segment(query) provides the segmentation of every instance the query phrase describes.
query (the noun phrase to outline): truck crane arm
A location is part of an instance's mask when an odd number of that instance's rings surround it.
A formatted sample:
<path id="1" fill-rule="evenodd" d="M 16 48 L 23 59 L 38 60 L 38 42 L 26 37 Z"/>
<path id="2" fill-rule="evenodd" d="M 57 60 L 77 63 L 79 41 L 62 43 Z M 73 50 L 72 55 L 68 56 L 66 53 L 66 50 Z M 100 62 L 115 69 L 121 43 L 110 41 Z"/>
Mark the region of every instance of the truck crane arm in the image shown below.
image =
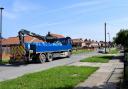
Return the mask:
<path id="1" fill-rule="evenodd" d="M 28 35 L 34 37 L 35 37 L 41 40 L 46 40 L 46 37 L 44 36 L 42 36 L 38 34 L 28 31 L 24 29 L 21 29 L 18 33 L 20 44 L 23 45 L 24 43 L 24 35 Z"/>

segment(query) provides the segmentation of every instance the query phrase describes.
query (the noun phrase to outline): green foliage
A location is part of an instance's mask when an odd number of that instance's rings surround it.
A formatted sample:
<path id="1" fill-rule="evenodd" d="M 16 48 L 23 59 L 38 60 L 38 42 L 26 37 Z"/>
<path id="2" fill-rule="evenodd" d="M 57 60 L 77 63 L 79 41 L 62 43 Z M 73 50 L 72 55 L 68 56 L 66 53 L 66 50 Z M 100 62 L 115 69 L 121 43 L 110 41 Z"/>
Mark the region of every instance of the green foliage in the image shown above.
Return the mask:
<path id="1" fill-rule="evenodd" d="M 126 48 L 128 45 L 128 29 L 122 29 L 117 33 L 115 38 L 113 38 L 114 42 L 119 45 L 119 44 Z"/>
<path id="2" fill-rule="evenodd" d="M 28 74 L 18 78 L 6 81 L 0 82 L 0 89 L 73 89 L 75 85 L 76 86 L 79 83 L 83 81 L 88 78 L 88 76 L 98 69 L 99 68 L 91 67 L 84 67 L 80 66 L 82 67 L 70 66 L 60 66 L 58 67 L 52 68 L 47 70 L 35 73 Z"/>
<path id="3" fill-rule="evenodd" d="M 80 61 L 83 62 L 94 62 L 103 63 L 107 63 L 111 58 L 112 60 L 112 56 L 95 56 L 87 58 L 86 58 Z"/>
<path id="4" fill-rule="evenodd" d="M 109 54 L 115 54 L 119 53 L 119 50 L 116 48 L 110 48 Z"/>
<path id="5" fill-rule="evenodd" d="M 73 53 L 74 54 L 78 54 L 86 52 L 92 52 L 94 50 L 83 49 L 79 49 L 81 50 L 73 50 L 72 54 Z"/>

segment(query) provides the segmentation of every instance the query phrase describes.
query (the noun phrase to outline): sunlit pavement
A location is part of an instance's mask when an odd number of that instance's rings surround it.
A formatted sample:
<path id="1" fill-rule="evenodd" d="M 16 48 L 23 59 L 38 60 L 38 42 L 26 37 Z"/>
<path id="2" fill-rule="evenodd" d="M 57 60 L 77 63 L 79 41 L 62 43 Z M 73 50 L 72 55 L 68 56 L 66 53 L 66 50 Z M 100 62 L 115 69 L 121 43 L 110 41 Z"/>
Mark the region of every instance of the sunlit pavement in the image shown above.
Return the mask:
<path id="1" fill-rule="evenodd" d="M 79 66 L 86 66 L 99 67 L 99 69 L 86 80 L 83 82 L 79 84 L 74 88 L 77 89 L 117 89 L 118 86 L 119 88 L 119 84 L 117 87 L 117 83 L 118 85 L 120 81 L 123 75 L 123 66 L 124 68 L 122 61 L 121 63 L 120 59 L 116 58 L 114 59 L 109 61 L 109 63 L 93 63 L 83 62 L 85 63 L 81 62 L 77 62 L 70 65 Z"/>

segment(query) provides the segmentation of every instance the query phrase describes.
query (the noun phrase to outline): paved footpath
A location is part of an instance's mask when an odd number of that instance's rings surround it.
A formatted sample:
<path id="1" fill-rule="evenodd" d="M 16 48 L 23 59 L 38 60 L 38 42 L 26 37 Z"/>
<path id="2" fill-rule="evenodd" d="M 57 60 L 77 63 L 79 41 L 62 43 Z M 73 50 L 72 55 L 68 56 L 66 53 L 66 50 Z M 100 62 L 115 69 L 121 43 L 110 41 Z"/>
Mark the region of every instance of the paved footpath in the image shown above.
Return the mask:
<path id="1" fill-rule="evenodd" d="M 75 88 L 76 89 L 115 89 L 117 88 L 116 84 L 120 82 L 120 78 L 122 77 L 123 67 L 123 63 L 121 62 L 120 61 L 118 58 L 114 58 L 114 59 L 109 61 L 109 63 L 97 63 L 81 62 L 77 62 L 69 65 L 82 66 L 89 66 L 96 67 L 100 67 L 96 72 L 92 74 L 89 78 L 82 83 L 78 84 Z"/>

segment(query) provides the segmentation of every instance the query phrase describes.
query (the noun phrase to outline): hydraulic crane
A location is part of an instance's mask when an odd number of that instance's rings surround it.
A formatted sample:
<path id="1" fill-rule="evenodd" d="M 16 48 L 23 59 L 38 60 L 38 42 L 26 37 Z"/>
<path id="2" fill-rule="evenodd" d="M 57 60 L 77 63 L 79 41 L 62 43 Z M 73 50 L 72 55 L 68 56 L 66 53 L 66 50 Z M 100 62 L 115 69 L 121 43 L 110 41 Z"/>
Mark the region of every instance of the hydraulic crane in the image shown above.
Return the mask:
<path id="1" fill-rule="evenodd" d="M 70 37 L 58 38 L 50 36 L 49 37 L 50 33 L 48 35 L 44 36 L 42 36 L 38 34 L 28 31 L 24 29 L 22 29 L 18 32 L 18 36 L 19 38 L 20 44 L 13 46 L 12 47 L 13 50 L 11 51 L 14 51 L 11 59 L 17 60 L 21 60 L 29 62 L 31 60 L 35 62 L 41 61 L 40 62 L 42 63 L 46 61 L 47 59 L 47 61 L 51 61 L 54 59 L 52 58 L 59 57 L 70 57 L 72 50 L 72 44 L 71 39 Z M 27 35 L 28 35 L 36 38 L 40 40 L 42 40 L 42 42 L 25 42 L 24 38 L 26 34 Z"/>

